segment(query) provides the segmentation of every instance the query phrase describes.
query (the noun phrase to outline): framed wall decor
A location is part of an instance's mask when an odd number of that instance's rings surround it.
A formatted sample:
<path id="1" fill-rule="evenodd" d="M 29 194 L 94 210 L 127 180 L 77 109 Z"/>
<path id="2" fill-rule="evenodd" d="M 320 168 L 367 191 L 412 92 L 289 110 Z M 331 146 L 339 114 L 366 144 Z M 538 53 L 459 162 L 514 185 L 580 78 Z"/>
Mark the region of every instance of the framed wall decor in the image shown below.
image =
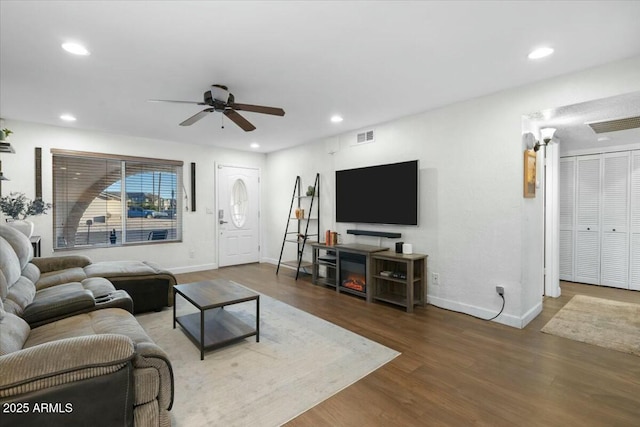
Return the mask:
<path id="1" fill-rule="evenodd" d="M 535 198 L 536 182 L 536 152 L 533 150 L 524 150 L 524 167 L 523 198 Z"/>

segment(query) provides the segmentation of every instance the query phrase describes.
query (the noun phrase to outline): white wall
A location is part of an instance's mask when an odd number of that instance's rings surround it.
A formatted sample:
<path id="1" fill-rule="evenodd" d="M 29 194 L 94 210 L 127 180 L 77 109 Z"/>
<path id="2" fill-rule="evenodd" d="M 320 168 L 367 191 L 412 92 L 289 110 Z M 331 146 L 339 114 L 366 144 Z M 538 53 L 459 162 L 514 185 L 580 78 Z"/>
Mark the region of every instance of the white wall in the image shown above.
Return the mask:
<path id="1" fill-rule="evenodd" d="M 190 162 L 196 162 L 196 181 L 197 201 L 196 212 L 184 212 L 183 223 L 183 241 L 179 243 L 89 249 L 82 252 L 95 260 L 107 260 L 130 259 L 154 261 L 175 272 L 192 271 L 217 267 L 215 176 L 214 162 L 218 163 L 256 167 L 264 174 L 265 154 L 238 151 L 176 142 L 170 142 L 44 125 L 18 121 L 5 120 L 5 127 L 12 129 L 11 141 L 16 154 L 2 154 L 2 170 L 11 181 L 3 181 L 2 194 L 7 195 L 12 191 L 22 191 L 30 198 L 35 197 L 35 184 L 34 147 L 42 147 L 43 197 L 46 202 L 52 202 L 52 158 L 50 152 L 51 148 L 179 160 L 184 161 L 183 181 L 190 198 Z M 43 256 L 53 255 L 52 214 L 29 218 L 36 224 L 36 234 L 41 235 Z M 80 251 L 57 251 L 56 255 L 76 253 Z M 266 199 L 263 187 L 262 200 Z"/>
<path id="2" fill-rule="evenodd" d="M 15 131 L 11 138 L 17 154 L 2 154 L 3 171 L 12 181 L 3 182 L 3 194 L 13 191 L 23 191 L 30 197 L 34 197 L 34 146 L 43 148 L 43 191 L 46 202 L 52 199 L 50 148 L 176 159 L 185 161 L 184 178 L 188 190 L 189 162 L 197 162 L 198 211 L 185 213 L 183 243 L 88 250 L 87 254 L 96 260 L 125 259 L 148 259 L 178 272 L 217 267 L 217 252 L 214 180 L 214 162 L 259 167 L 262 171 L 262 256 L 265 261 L 276 262 L 279 254 L 295 176 L 301 174 L 304 187 L 311 184 L 316 172 L 321 172 L 321 229 L 338 229 L 344 241 L 392 246 L 395 240 L 346 236 L 347 227 L 401 232 L 403 241 L 413 243 L 414 251 L 429 254 L 428 270 L 440 274 L 440 286 L 429 285 L 429 302 L 440 306 L 487 317 L 494 315 L 500 307 L 501 300 L 495 293 L 495 285 L 504 286 L 507 302 L 504 314 L 496 321 L 521 328 L 542 310 L 543 238 L 542 198 L 522 199 L 523 147 L 521 139 L 523 115 L 542 110 L 640 90 L 640 56 L 631 59 L 475 99 L 386 123 L 370 126 L 376 130 L 376 142 L 355 147 L 349 143 L 356 137 L 353 132 L 267 155 L 58 127 L 6 120 L 5 125 Z M 333 188 L 335 170 L 419 158 L 421 191 L 419 227 L 367 226 L 334 223 Z M 43 236 L 43 255 L 52 255 L 52 231 L 51 216 L 35 217 L 37 233 Z"/>
<path id="3" fill-rule="evenodd" d="M 344 234 L 347 227 L 401 232 L 403 241 L 413 243 L 415 252 L 428 254 L 428 270 L 440 274 L 440 286 L 434 286 L 429 279 L 428 297 L 432 304 L 490 318 L 499 310 L 501 301 L 494 290 L 496 285 L 505 286 L 506 309 L 497 321 L 516 327 L 523 327 L 540 312 L 542 307 L 544 235 L 542 187 L 536 199 L 523 199 L 522 194 L 523 166 L 522 115 L 542 110 L 640 90 L 640 56 L 628 60 L 471 100 L 387 123 L 370 126 L 376 131 L 376 142 L 352 147 L 356 132 L 343 133 L 336 137 L 267 155 L 267 192 L 271 198 L 265 204 L 268 232 L 265 259 L 277 260 L 295 176 L 302 175 L 304 186 L 316 171 L 322 175 L 322 229 L 338 229 L 345 242 L 358 242 L 392 247 L 394 240 L 348 236 Z M 419 226 L 409 227 L 334 224 L 333 183 L 335 170 L 407 160 L 419 159 L 421 196 Z M 335 154 L 328 154 L 328 147 L 337 147 Z"/>

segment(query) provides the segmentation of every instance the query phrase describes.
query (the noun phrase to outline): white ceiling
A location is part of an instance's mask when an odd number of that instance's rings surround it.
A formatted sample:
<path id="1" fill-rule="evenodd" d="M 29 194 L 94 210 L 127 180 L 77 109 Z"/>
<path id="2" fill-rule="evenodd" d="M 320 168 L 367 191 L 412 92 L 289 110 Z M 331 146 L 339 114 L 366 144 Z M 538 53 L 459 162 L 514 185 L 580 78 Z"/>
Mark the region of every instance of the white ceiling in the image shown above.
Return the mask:
<path id="1" fill-rule="evenodd" d="M 630 129 L 596 134 L 588 124 L 608 120 L 635 117 L 640 117 L 640 91 L 626 94 L 567 106 L 563 106 L 527 115 L 530 120 L 540 128 L 556 128 L 554 139 L 560 143 L 560 153 L 562 154 L 604 150 L 633 144 L 640 145 L 640 128 Z"/>
<path id="2" fill-rule="evenodd" d="M 167 140 L 248 150 L 252 141 L 261 144 L 260 152 L 272 151 L 383 122 L 436 107 L 640 54 L 640 1 L 486 1 L 429 2 L 265 1 L 0 1 L 0 114 L 5 118 Z M 222 114 L 216 113 L 187 128 L 177 124 L 202 109 L 199 105 L 148 103 L 148 99 L 202 100 L 202 93 L 213 83 L 227 84 L 238 102 L 281 107 L 287 112 L 284 117 L 243 113 L 258 129 L 247 134 L 227 119 L 221 130 Z M 63 51 L 59 46 L 70 39 L 84 43 L 92 55 L 78 58 Z M 537 62 L 526 59 L 530 50 L 540 45 L 552 45 L 556 54 Z M 73 113 L 79 120 L 68 125 L 58 118 L 63 113 Z M 338 125 L 328 121 L 332 114 L 341 114 L 345 120 Z"/>

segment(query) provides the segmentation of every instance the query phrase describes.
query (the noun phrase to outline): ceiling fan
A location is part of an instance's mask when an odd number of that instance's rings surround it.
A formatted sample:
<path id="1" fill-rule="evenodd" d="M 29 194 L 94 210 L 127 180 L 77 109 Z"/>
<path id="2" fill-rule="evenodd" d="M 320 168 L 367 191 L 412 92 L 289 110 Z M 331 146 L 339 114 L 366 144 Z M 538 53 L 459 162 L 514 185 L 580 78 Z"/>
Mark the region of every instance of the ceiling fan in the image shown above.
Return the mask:
<path id="1" fill-rule="evenodd" d="M 234 95 L 229 92 L 227 86 L 215 84 L 211 86 L 210 90 L 204 92 L 204 102 L 187 101 L 165 100 L 148 100 L 151 102 L 162 102 L 181 103 L 203 105 L 210 106 L 180 123 L 180 126 L 190 126 L 212 112 L 221 112 L 228 118 L 245 131 L 252 131 L 257 128 L 236 111 L 244 111 L 281 116 L 285 115 L 284 109 L 280 108 L 256 105 L 235 103 Z"/>

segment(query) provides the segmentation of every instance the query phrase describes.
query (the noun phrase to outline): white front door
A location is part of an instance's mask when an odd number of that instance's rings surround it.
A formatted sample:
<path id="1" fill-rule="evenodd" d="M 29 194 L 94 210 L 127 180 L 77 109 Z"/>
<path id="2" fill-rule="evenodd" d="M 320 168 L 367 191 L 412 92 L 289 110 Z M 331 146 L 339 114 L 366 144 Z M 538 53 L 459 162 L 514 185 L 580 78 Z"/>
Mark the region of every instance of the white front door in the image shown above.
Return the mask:
<path id="1" fill-rule="evenodd" d="M 217 215 L 219 240 L 218 251 L 219 256 L 218 263 L 220 267 L 247 263 L 258 262 L 260 258 L 259 206 L 259 170 L 252 168 L 218 165 L 217 172 L 217 206 L 218 210 Z"/>

